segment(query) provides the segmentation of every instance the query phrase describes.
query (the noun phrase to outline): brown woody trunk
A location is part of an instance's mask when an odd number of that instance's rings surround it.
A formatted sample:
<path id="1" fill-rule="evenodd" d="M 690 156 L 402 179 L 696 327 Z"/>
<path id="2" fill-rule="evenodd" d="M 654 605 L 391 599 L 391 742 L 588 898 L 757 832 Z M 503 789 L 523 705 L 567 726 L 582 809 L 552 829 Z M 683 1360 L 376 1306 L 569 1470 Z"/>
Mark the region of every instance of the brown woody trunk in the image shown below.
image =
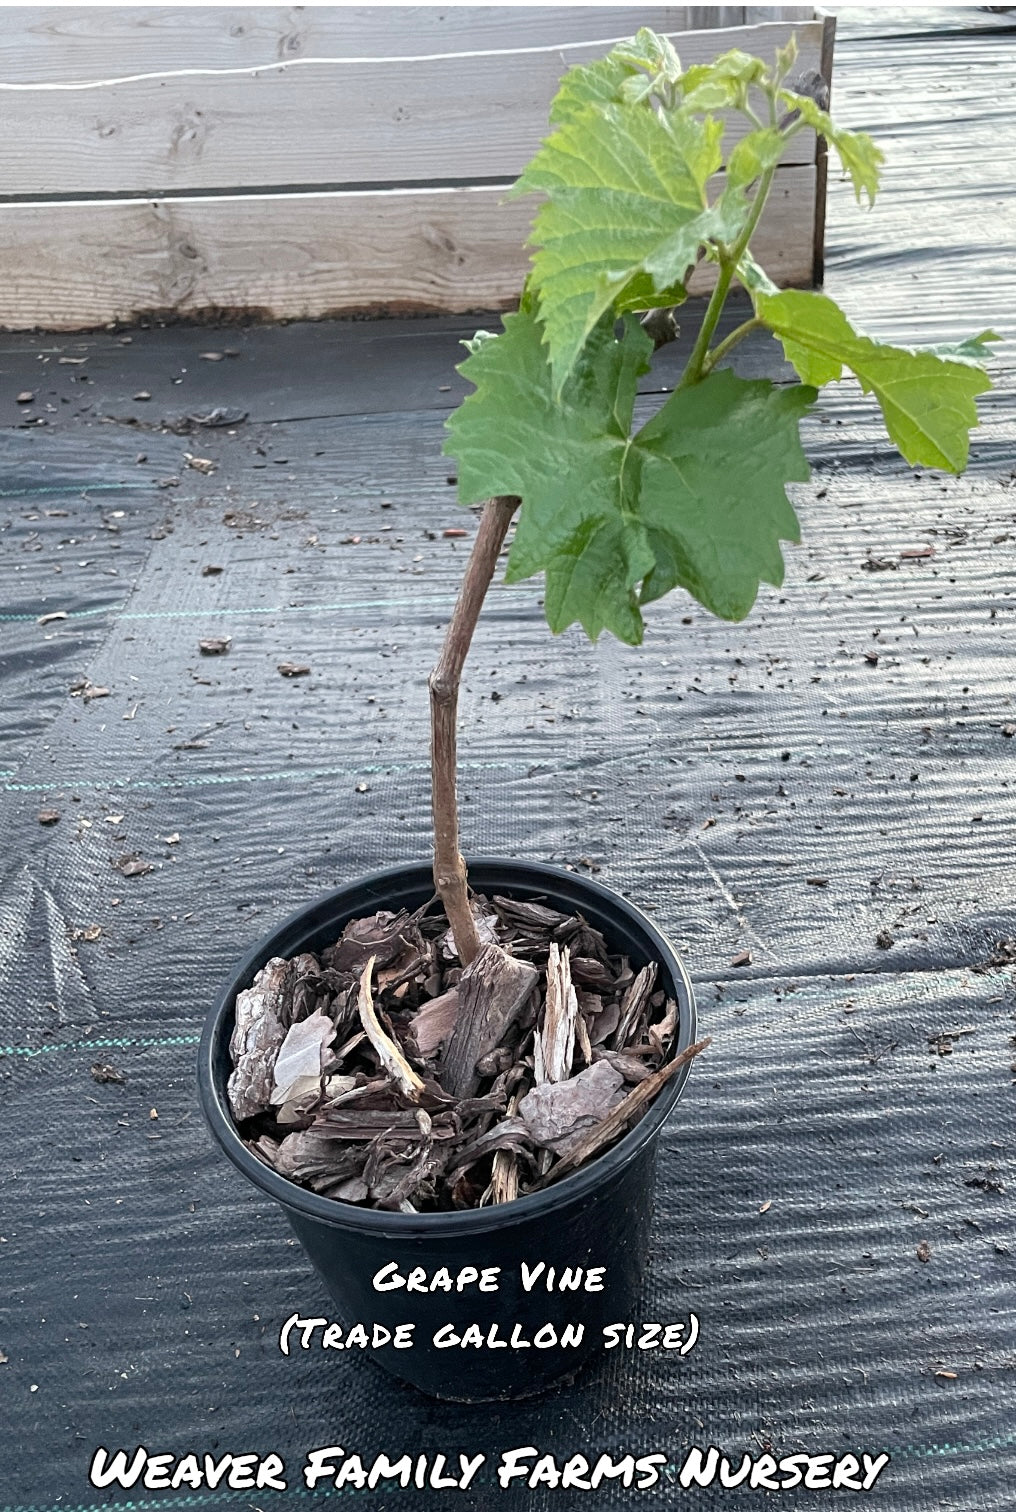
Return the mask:
<path id="1" fill-rule="evenodd" d="M 520 502 L 516 496 L 502 496 L 489 499 L 483 508 L 478 531 L 438 662 L 430 675 L 432 804 L 434 835 L 434 881 L 443 903 L 463 966 L 470 964 L 481 948 L 468 898 L 466 868 L 459 846 L 457 787 L 457 709 L 461 675 L 482 605 L 512 518 Z"/>

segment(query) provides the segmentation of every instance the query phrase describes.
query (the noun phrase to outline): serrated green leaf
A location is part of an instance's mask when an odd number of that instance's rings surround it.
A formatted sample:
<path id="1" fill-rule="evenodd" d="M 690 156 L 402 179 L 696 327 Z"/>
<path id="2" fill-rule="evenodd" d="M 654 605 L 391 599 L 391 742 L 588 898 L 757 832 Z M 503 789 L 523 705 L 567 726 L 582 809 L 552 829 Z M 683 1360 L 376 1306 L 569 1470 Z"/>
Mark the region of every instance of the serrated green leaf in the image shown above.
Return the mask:
<path id="1" fill-rule="evenodd" d="M 747 100 L 749 86 L 762 83 L 768 78 L 768 71 L 762 61 L 735 48 L 708 64 L 692 65 L 682 76 L 678 84 L 682 95 L 682 108 L 686 111 L 711 110 L 721 108 L 743 107 Z"/>
<path id="2" fill-rule="evenodd" d="M 634 446 L 643 459 L 638 514 L 647 531 L 657 564 L 643 583 L 640 602 L 647 605 L 677 586 L 683 587 L 709 611 L 727 620 L 741 620 L 753 607 L 761 580 L 780 587 L 785 570 L 779 541 L 799 541 L 799 525 L 784 485 L 808 480 L 810 470 L 797 433 L 801 416 L 817 395 L 811 386 L 777 387 L 766 380 L 750 382 L 722 369 L 699 383 L 675 391 L 654 418 L 636 436 Z"/>
<path id="3" fill-rule="evenodd" d="M 687 288 L 681 283 L 676 283 L 661 289 L 649 275 L 636 275 L 613 300 L 614 311 L 618 315 L 631 312 L 644 312 L 652 308 L 664 308 L 683 304 L 688 298 Z"/>
<path id="4" fill-rule="evenodd" d="M 681 64 L 675 49 L 667 37 L 659 34 L 648 28 L 640 28 L 634 37 L 618 44 L 614 49 L 613 56 L 624 62 L 670 81 L 676 81 L 681 75 Z"/>
<path id="5" fill-rule="evenodd" d="M 620 89 L 624 81 L 634 76 L 637 71 L 633 65 L 624 61 L 614 51 L 606 57 L 591 64 L 573 66 L 563 77 L 551 106 L 549 118 L 552 125 L 558 126 L 566 124 L 588 107 L 616 102 L 621 99 Z"/>
<path id="6" fill-rule="evenodd" d="M 721 164 L 722 123 L 678 117 L 674 121 L 648 109 L 615 101 L 585 107 L 548 136 L 512 188 L 511 194 L 572 189 L 622 191 L 632 187 L 638 199 L 692 209 L 701 208 L 705 183 Z"/>
<path id="7" fill-rule="evenodd" d="M 477 386 L 449 422 L 448 452 L 458 460 L 460 501 L 468 503 L 507 492 L 523 500 L 506 576 L 512 582 L 545 571 L 547 619 L 556 632 L 577 621 L 593 639 L 605 628 L 632 645 L 642 640 L 641 607 L 680 584 L 715 614 L 740 619 L 753 604 L 760 581 L 782 581 L 781 539 L 797 540 L 797 523 L 783 485 L 808 478 L 808 467 L 797 436 L 798 417 L 815 396 L 810 388 L 777 389 L 767 382 L 748 382 L 725 370 L 671 395 L 656 416 L 633 437 L 631 423 L 638 378 L 647 369 L 652 343 L 630 316 L 622 340 L 615 339 L 612 318 L 599 323 L 558 402 L 538 321 L 524 314 L 506 317 L 504 334 L 481 347 L 459 370 Z"/>
<path id="8" fill-rule="evenodd" d="M 721 164 L 722 122 L 680 117 L 670 120 L 638 105 L 609 105 L 585 110 L 568 121 L 546 141 L 518 182 L 519 189 L 544 191 L 549 198 L 536 215 L 532 239 L 537 246 L 531 276 L 538 293 L 554 377 L 555 392 L 560 393 L 591 330 L 615 301 L 630 309 L 629 287 L 638 278 L 651 306 L 671 286 L 682 284 L 703 243 L 710 238 L 735 236 L 745 211 L 729 202 L 709 207 L 704 185 Z"/>
<path id="9" fill-rule="evenodd" d="M 781 81 L 792 69 L 798 57 L 798 49 L 796 39 L 796 35 L 792 34 L 785 47 L 776 50 L 776 75 L 777 81 Z"/>
<path id="10" fill-rule="evenodd" d="M 766 75 L 766 66 L 761 60 L 738 49 L 732 49 L 708 63 L 690 66 L 681 77 L 681 90 L 687 96 L 707 83 L 728 82 L 742 87 L 761 81 Z"/>
<path id="11" fill-rule="evenodd" d="M 645 532 L 635 520 L 584 518 L 578 521 L 567 551 L 561 552 L 546 563 L 544 604 L 547 621 L 554 633 L 561 633 L 573 623 L 579 623 L 594 642 L 605 628 L 626 644 L 639 645 L 643 638 L 643 622 L 634 588 L 652 569 L 655 559 Z M 505 580 L 512 583 L 532 574 L 509 562 Z"/>
<path id="12" fill-rule="evenodd" d="M 652 75 L 635 74 L 624 80 L 618 92 L 620 101 L 629 104 L 640 104 L 650 100 L 660 87 L 658 78 Z"/>
<path id="13" fill-rule="evenodd" d="M 778 163 L 786 147 L 786 137 L 775 127 L 765 127 L 749 133 L 735 144 L 729 155 L 726 168 L 726 181 L 728 190 L 739 190 L 747 187 L 764 172 Z"/>
<path id="14" fill-rule="evenodd" d="M 967 462 L 970 429 L 978 423 L 974 396 L 992 387 L 989 378 L 970 358 L 993 333 L 985 333 L 964 345 L 966 351 L 943 354 L 934 349 L 912 349 L 881 344 L 857 333 L 834 301 L 824 294 L 788 289 L 778 294 L 758 293 L 754 295 L 758 318 L 781 339 L 786 356 L 804 381 L 818 386 L 841 377 L 845 366 L 859 379 L 863 390 L 874 394 L 881 408 L 890 437 L 907 461 L 961 473 Z"/>
<path id="15" fill-rule="evenodd" d="M 676 80 L 681 73 L 680 61 L 669 40 L 647 29 L 641 29 L 634 38 L 617 45 L 604 59 L 571 68 L 563 77 L 550 108 L 551 125 L 563 125 L 587 107 L 620 102 L 633 97 L 629 91 L 634 85 L 636 98 L 648 98 L 661 80 Z"/>
<path id="16" fill-rule="evenodd" d="M 870 205 L 878 192 L 881 166 L 884 162 L 884 155 L 867 133 L 850 131 L 840 127 L 810 97 L 782 87 L 778 93 L 779 100 L 793 110 L 797 110 L 804 121 L 834 146 L 844 171 L 850 176 L 859 204 L 863 193 L 867 193 Z"/>
<path id="17" fill-rule="evenodd" d="M 981 365 L 993 356 L 989 343 L 995 343 L 1004 339 L 991 329 L 957 343 L 943 343 L 935 344 L 923 349 L 939 356 Z"/>
<path id="18" fill-rule="evenodd" d="M 632 414 L 639 376 L 647 370 L 653 342 L 629 316 L 624 341 L 615 341 L 611 321 L 604 321 L 591 337 L 581 367 L 572 375 L 559 402 L 552 396 L 550 368 L 538 321 L 522 313 L 504 318 L 504 333 L 462 364 L 459 371 L 477 387 L 450 419 L 447 449 L 458 460 L 459 500 L 467 504 L 499 493 L 515 494 L 523 498 L 506 577 L 513 582 L 543 571 L 547 572 L 546 613 L 552 629 L 561 631 L 577 619 L 592 639 L 606 627 L 630 644 L 642 639 L 635 587 L 654 564 L 641 528 L 631 516 L 624 484 Z"/>
<path id="19" fill-rule="evenodd" d="M 470 338 L 465 338 L 461 340 L 459 344 L 463 346 L 471 354 L 479 350 L 486 342 L 497 339 L 496 333 L 492 333 L 485 330 L 479 330 Z"/>
<path id="20" fill-rule="evenodd" d="M 735 107 L 741 92 L 741 86 L 730 80 L 706 80 L 693 90 L 686 92 L 682 101 L 682 110 L 688 112 L 721 110 Z"/>

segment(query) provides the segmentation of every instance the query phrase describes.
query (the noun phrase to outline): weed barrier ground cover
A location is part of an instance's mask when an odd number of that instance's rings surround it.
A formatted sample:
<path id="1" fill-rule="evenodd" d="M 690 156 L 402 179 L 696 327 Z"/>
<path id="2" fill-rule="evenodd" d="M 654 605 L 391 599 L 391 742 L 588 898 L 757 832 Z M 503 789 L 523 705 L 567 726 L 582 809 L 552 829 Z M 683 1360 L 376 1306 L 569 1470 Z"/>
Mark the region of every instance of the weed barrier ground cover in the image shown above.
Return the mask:
<path id="1" fill-rule="evenodd" d="M 595 1496 L 496 1480 L 500 1454 L 530 1444 L 555 1457 L 665 1453 L 671 1469 L 646 1491 L 608 1480 L 598 1500 L 617 1507 L 762 1505 L 766 1490 L 672 1489 L 689 1448 L 716 1445 L 729 1455 L 890 1453 L 875 1492 L 893 1512 L 1004 1507 L 1013 1469 L 1013 860 L 1012 556 L 1016 530 L 1012 341 L 1003 347 L 965 478 L 916 473 L 890 453 L 854 386 L 824 397 L 804 436 L 816 472 L 798 496 L 808 542 L 744 627 L 721 625 L 680 601 L 659 605 L 642 652 L 546 636 L 535 582 L 492 592 L 466 672 L 462 777 L 469 849 L 551 861 L 596 875 L 647 908 L 691 965 L 709 1051 L 663 1141 L 644 1323 L 697 1319 L 698 1340 L 686 1355 L 621 1343 L 572 1386 L 533 1405 L 445 1409 L 396 1386 L 353 1351 L 279 1350 L 282 1324 L 328 1306 L 272 1204 L 237 1181 L 211 1144 L 196 1105 L 193 1066 L 203 1016 L 235 961 L 280 918 L 351 877 L 427 854 L 426 681 L 458 583 L 471 517 L 456 509 L 439 446 L 466 320 L 3 338 L 0 365 L 10 399 L 0 484 L 5 600 L 0 628 L 0 720 L 6 849 L 0 886 L 4 1273 L 0 1384 L 11 1441 L 3 1501 L 23 1509 L 106 1504 L 87 1479 L 93 1450 L 279 1454 L 296 1502 L 307 1452 L 339 1443 L 351 1454 L 488 1456 L 458 1505 L 579 1508 Z M 955 9 L 840 20 L 835 87 L 840 114 L 887 148 L 886 192 L 870 219 L 856 217 L 848 185 L 830 184 L 827 284 L 855 315 L 895 340 L 950 340 L 977 318 L 1011 336 L 1016 300 L 1012 165 L 998 146 L 1013 129 L 1012 17 Z M 285 1504 L 278 1491 L 186 1488 L 114 1496 L 174 1506 Z M 767 348 L 742 349 L 742 371 L 778 371 Z M 446 1493 L 414 1488 L 398 1494 L 436 1508 Z M 796 1507 L 825 1507 L 828 1491 L 796 1491 Z M 202 655 L 198 641 L 229 638 L 225 653 Z"/>

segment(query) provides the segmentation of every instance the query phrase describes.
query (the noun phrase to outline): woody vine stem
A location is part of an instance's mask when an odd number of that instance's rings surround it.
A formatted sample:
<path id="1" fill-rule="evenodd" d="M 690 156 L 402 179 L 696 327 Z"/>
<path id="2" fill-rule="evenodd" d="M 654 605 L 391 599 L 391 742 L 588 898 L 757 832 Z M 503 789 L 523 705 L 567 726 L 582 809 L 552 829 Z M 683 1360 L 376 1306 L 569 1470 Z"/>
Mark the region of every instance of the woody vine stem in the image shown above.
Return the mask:
<path id="1" fill-rule="evenodd" d="M 428 679 L 431 719 L 431 765 L 435 887 L 445 909 L 460 960 L 468 966 L 480 951 L 481 944 L 469 902 L 467 869 L 460 847 L 457 786 L 457 734 L 458 698 L 464 664 L 510 523 L 522 501 L 518 496 L 506 495 L 489 498 L 483 506 L 477 533 L 438 661 Z M 717 283 L 703 319 L 702 326 L 680 383 L 682 387 L 700 381 L 723 354 L 754 327 L 755 321 L 745 322 L 712 352 L 708 349 L 731 284 L 738 258 L 744 250 L 767 197 L 773 175 L 771 171 L 762 176 L 747 227 L 732 252 L 724 249 Z M 660 346 L 673 336 L 660 332 L 654 344 Z"/>
<path id="2" fill-rule="evenodd" d="M 545 613 L 555 633 L 579 622 L 593 641 L 605 629 L 630 646 L 643 641 L 642 607 L 680 586 L 718 617 L 737 622 L 749 614 L 761 583 L 783 583 L 782 541 L 800 539 L 787 484 L 808 480 L 799 422 L 821 387 L 851 372 L 880 404 L 890 438 L 908 463 L 962 473 L 977 415 L 975 397 L 992 387 L 984 368 L 995 332 L 925 348 L 896 347 L 864 336 L 825 292 L 777 288 L 750 249 L 789 138 L 807 129 L 825 138 L 837 153 L 859 202 L 876 198 L 883 155 L 868 136 L 839 126 L 828 114 L 829 85 L 812 70 L 787 83 L 798 54 L 793 36 L 770 66 L 737 50 L 684 71 L 669 40 L 644 29 L 599 62 L 566 72 L 552 110 L 552 131 L 511 191 L 544 196 L 534 223 L 535 253 L 518 312 L 505 318 L 502 334 L 477 333 L 459 370 L 475 387 L 449 420 L 445 452 L 458 460 L 460 503 L 483 506 L 476 538 L 438 662 L 430 678 L 434 877 L 463 965 L 481 951 L 459 844 L 456 761 L 458 693 L 470 642 L 520 495 L 527 501 L 525 548 L 509 561 L 509 582 L 546 573 Z M 716 266 L 715 284 L 677 386 L 646 424 L 633 431 L 637 379 L 648 369 L 648 349 L 674 336 L 671 302 L 683 302 L 687 273 L 705 257 Z M 802 384 L 786 387 L 715 371 L 740 341 L 758 329 L 775 335 Z M 751 315 L 718 340 L 721 313 L 735 279 L 751 300 Z M 727 148 L 717 110 L 738 111 L 749 124 Z M 631 184 L 622 197 L 613 191 L 619 173 Z M 673 225 L 659 224 L 664 201 Z"/>
<path id="3" fill-rule="evenodd" d="M 490 498 L 484 505 L 475 541 L 438 661 L 430 676 L 432 803 L 434 835 L 434 882 L 445 908 L 460 959 L 467 966 L 480 951 L 480 942 L 468 898 L 467 873 L 459 844 L 457 785 L 457 711 L 462 671 L 472 638 L 512 517 L 521 502 L 514 495 Z"/>

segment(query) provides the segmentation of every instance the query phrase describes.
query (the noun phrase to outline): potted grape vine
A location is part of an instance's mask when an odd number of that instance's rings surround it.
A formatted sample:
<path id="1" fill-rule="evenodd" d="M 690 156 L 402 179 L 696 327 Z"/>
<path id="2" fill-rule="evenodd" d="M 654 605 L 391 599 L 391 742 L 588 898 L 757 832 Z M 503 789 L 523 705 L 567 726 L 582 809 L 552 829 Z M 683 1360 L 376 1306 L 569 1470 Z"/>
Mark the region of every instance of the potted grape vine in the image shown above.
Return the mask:
<path id="1" fill-rule="evenodd" d="M 360 1349 L 402 1379 L 438 1396 L 472 1401 L 526 1395 L 566 1376 L 636 1316 L 660 1131 L 700 1050 L 690 981 L 671 945 L 638 909 L 590 879 L 536 862 L 461 857 L 456 782 L 457 699 L 462 670 L 486 592 L 509 535 L 506 582 L 543 574 L 545 618 L 555 634 L 573 626 L 639 645 L 648 607 L 677 589 L 728 621 L 747 616 L 763 583 L 782 584 L 782 543 L 800 539 L 787 487 L 810 476 L 798 429 L 822 386 L 852 373 L 881 409 L 890 439 L 909 463 L 962 472 L 993 333 L 919 351 L 863 336 L 825 292 L 777 288 L 753 254 L 754 236 L 790 138 L 812 129 L 831 144 L 860 201 L 875 199 L 882 155 L 867 135 L 842 129 L 828 116 L 828 91 L 818 75 L 796 76 L 794 40 L 769 63 L 736 51 L 684 70 L 669 40 L 644 29 L 600 61 L 567 71 L 551 108 L 551 131 L 511 192 L 538 195 L 530 277 L 498 334 L 477 333 L 460 370 L 473 387 L 449 422 L 446 452 L 457 461 L 459 503 L 483 508 L 440 660 L 430 676 L 434 858 L 349 883 L 284 923 L 243 960 L 207 1023 L 199 1061 L 202 1099 L 215 1136 L 241 1172 L 279 1201 L 336 1303 L 340 1320 L 290 1320 L 305 1347 L 319 1325 L 332 1347 Z M 715 279 L 679 382 L 642 426 L 633 421 L 637 386 L 685 298 L 689 274 L 704 261 Z M 800 381 L 783 385 L 739 377 L 724 360 L 754 330 L 772 333 Z M 719 317 L 735 282 L 750 296 L 750 315 L 718 340 Z"/>

